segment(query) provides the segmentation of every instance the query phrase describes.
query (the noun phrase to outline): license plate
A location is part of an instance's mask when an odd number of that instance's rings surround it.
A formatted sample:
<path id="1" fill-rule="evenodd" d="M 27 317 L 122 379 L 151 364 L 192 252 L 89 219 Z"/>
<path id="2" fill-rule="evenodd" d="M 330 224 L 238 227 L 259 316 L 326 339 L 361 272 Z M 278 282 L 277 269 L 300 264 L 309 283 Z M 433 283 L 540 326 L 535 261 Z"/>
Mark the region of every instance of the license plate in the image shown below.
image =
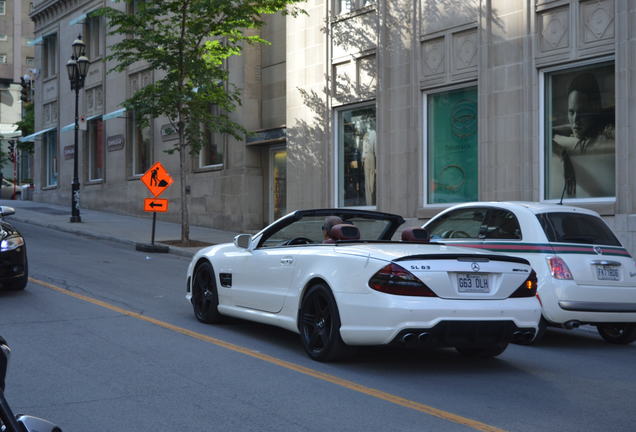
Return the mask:
<path id="1" fill-rule="evenodd" d="M 620 279 L 618 267 L 612 266 L 597 266 L 596 268 L 597 280 L 619 281 Z"/>
<path id="2" fill-rule="evenodd" d="M 458 274 L 457 280 L 458 288 L 458 292 L 463 293 L 488 293 L 490 292 L 488 276 L 483 274 Z"/>

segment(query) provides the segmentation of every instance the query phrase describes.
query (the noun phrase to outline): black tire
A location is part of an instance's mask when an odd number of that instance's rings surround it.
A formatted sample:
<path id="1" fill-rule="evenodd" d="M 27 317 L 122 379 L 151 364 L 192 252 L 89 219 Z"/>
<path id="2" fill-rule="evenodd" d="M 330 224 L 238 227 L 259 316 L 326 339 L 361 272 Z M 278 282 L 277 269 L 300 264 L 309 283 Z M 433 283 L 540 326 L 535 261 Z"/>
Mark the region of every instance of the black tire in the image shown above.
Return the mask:
<path id="1" fill-rule="evenodd" d="M 192 303 L 195 316 L 198 320 L 204 323 L 218 323 L 222 321 L 222 316 L 218 311 L 218 294 L 214 272 L 211 264 L 207 261 L 198 265 L 195 269 L 192 281 Z"/>
<path id="2" fill-rule="evenodd" d="M 544 336 L 546 330 L 548 326 L 548 323 L 542 315 L 541 317 L 538 326 L 537 332 L 532 340 L 524 340 L 522 339 L 513 341 L 515 344 L 528 346 L 535 345 L 541 342 Z"/>
<path id="3" fill-rule="evenodd" d="M 351 354 L 351 350 L 343 341 L 340 334 L 341 323 L 337 306 L 334 298 L 329 288 L 323 284 L 319 283 L 309 288 L 302 300 L 299 315 L 299 328 L 302 344 L 309 357 L 316 361 L 327 362 L 340 360 Z"/>
<path id="4" fill-rule="evenodd" d="M 9 282 L 4 283 L 4 287 L 9 290 L 16 291 L 24 290 L 28 282 L 28 263 L 25 259 L 25 267 L 24 274 L 18 278 Z"/>
<path id="5" fill-rule="evenodd" d="M 461 354 L 468 357 L 481 358 L 490 358 L 495 357 L 499 355 L 504 352 L 508 345 L 507 341 L 493 344 L 480 347 L 465 347 L 459 346 L 454 348 Z"/>
<path id="6" fill-rule="evenodd" d="M 597 329 L 600 335 L 605 341 L 609 343 L 622 345 L 631 343 L 636 341 L 636 324 L 625 324 L 617 323 L 615 324 L 606 324 L 598 325 Z"/>

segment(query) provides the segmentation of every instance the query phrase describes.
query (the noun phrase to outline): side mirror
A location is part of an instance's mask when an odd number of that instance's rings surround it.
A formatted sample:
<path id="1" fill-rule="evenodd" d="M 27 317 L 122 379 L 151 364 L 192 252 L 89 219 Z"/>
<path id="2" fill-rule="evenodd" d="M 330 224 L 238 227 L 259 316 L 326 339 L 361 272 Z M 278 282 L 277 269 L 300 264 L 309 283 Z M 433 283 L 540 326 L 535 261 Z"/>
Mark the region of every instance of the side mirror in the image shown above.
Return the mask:
<path id="1" fill-rule="evenodd" d="M 250 243 L 251 239 L 251 235 L 247 234 L 240 234 L 234 237 L 234 245 L 239 248 L 245 249 L 249 248 Z"/>
<path id="2" fill-rule="evenodd" d="M 11 207 L 5 206 L 0 206 L 0 217 L 10 216 L 11 215 L 15 214 L 15 209 Z"/>

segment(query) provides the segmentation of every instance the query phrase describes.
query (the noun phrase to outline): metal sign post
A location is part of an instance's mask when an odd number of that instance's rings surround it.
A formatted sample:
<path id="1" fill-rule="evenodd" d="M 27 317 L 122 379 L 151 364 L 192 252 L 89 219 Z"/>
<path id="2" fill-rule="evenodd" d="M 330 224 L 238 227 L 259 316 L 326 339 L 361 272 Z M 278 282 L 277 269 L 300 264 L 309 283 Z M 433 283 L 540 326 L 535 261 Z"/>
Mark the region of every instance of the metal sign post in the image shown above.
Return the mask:
<path id="1" fill-rule="evenodd" d="M 140 179 L 144 185 L 148 188 L 155 198 L 144 198 L 144 211 L 153 213 L 151 240 L 151 244 L 139 243 L 136 244 L 136 250 L 147 252 L 169 252 L 169 247 L 165 245 L 159 245 L 155 244 L 156 221 L 157 212 L 168 212 L 168 200 L 156 198 L 161 194 L 173 183 L 173 179 L 160 162 L 156 162 Z"/>

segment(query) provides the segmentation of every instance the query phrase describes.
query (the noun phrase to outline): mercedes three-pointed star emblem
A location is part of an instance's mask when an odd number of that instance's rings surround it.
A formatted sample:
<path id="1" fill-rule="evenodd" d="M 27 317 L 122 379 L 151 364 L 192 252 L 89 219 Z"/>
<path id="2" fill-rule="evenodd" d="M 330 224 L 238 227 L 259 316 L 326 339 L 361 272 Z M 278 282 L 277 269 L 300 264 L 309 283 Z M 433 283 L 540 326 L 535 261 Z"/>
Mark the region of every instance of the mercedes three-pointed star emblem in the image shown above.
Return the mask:
<path id="1" fill-rule="evenodd" d="M 474 272 L 478 272 L 480 269 L 480 267 L 478 263 L 473 262 L 471 265 L 471 267 Z"/>

